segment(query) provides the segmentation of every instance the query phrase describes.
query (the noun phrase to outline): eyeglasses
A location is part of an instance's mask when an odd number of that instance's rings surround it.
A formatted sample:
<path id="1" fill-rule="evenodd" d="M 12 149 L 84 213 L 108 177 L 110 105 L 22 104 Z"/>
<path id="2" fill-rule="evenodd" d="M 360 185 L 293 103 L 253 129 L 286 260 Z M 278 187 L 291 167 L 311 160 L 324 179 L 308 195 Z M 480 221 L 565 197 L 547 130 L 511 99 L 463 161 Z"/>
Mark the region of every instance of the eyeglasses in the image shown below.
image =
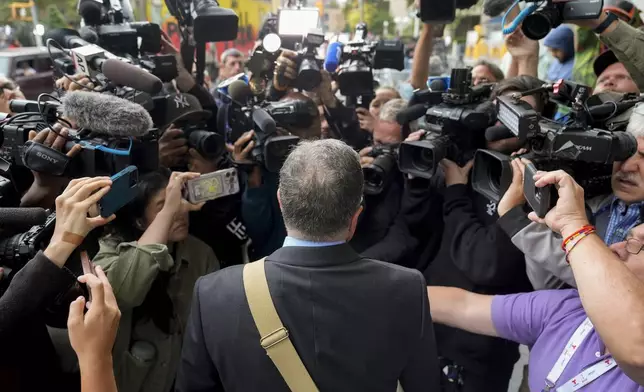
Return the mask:
<path id="1" fill-rule="evenodd" d="M 635 255 L 639 254 L 644 248 L 644 244 L 640 241 L 638 239 L 631 237 L 630 237 L 626 239 L 626 249 L 628 253 Z"/>

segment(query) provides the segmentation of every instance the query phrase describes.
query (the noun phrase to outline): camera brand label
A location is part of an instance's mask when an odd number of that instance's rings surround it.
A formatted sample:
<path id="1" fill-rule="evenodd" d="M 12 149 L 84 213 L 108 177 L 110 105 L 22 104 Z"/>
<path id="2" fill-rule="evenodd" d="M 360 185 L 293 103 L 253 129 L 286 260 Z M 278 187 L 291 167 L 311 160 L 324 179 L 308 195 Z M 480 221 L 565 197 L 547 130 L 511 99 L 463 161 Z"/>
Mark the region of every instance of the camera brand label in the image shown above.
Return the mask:
<path id="1" fill-rule="evenodd" d="M 45 154 L 37 151 L 35 155 L 42 159 L 53 163 L 56 164 L 59 160 Z"/>

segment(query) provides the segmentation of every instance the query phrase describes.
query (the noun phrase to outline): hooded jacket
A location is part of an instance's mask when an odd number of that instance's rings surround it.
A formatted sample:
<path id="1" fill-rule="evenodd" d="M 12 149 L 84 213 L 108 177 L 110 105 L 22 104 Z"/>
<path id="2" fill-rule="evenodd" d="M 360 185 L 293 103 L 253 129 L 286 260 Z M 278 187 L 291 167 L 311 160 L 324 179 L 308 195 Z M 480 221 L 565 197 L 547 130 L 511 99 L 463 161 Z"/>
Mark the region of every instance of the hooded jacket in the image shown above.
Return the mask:
<path id="1" fill-rule="evenodd" d="M 568 27 L 564 25 L 561 25 L 549 33 L 544 40 L 544 45 L 549 48 L 562 50 L 564 56 L 564 60 L 556 59 L 552 62 L 547 73 L 547 79 L 550 81 L 555 81 L 561 79 L 572 80 L 575 53 L 574 32 Z"/>

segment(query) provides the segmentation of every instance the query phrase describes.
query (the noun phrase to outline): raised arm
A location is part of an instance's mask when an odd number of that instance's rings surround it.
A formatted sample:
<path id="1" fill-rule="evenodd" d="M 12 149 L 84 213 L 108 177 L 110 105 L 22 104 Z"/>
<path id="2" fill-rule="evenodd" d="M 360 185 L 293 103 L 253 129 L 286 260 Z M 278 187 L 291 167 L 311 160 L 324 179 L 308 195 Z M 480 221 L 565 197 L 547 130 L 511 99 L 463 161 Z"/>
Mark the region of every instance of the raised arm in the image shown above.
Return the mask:
<path id="1" fill-rule="evenodd" d="M 465 330 L 474 333 L 496 337 L 498 334 L 494 327 L 492 317 L 492 302 L 493 296 L 483 295 L 472 293 L 462 289 L 449 287 L 430 286 L 427 288 L 430 304 L 431 315 L 433 321 L 438 323 Z"/>
<path id="2" fill-rule="evenodd" d="M 568 246 L 568 259 L 573 271 L 583 306 L 604 343 L 623 371 L 637 383 L 644 384 L 644 300 L 644 283 L 626 266 L 631 263 L 625 263 L 610 250 L 597 235 L 591 234 L 578 242 L 572 249 Z M 588 224 L 585 212 L 584 191 L 569 174 L 560 170 L 552 172 L 540 172 L 535 176 L 537 188 L 556 184 L 559 196 L 556 206 L 542 220 L 531 213 L 530 218 L 541 223 L 545 223 L 553 230 L 561 233 L 562 237 L 566 238 Z M 639 264 L 643 261 L 632 261 Z"/>

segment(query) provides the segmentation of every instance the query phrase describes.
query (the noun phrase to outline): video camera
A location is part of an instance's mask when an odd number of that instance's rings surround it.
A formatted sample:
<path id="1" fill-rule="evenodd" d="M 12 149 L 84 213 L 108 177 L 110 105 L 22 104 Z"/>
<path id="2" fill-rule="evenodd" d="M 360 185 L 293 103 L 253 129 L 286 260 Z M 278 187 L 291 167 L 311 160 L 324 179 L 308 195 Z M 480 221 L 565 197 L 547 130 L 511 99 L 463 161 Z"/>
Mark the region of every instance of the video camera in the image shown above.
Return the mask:
<path id="1" fill-rule="evenodd" d="M 522 10 L 509 26 L 503 29 L 504 34 L 510 34 L 516 30 L 520 24 L 522 31 L 526 37 L 532 40 L 540 40 L 548 34 L 550 30 L 559 26 L 564 22 L 578 20 L 597 19 L 603 10 L 603 0 L 572 0 L 562 1 L 548 0 L 544 1 L 528 0 L 523 0 L 530 4 L 526 9 Z M 503 18 L 503 25 L 505 25 L 505 20 L 506 14 Z"/>
<path id="2" fill-rule="evenodd" d="M 325 66 L 328 72 L 337 72 L 336 77 L 341 94 L 347 97 L 347 106 L 355 107 L 362 96 L 373 96 L 374 86 L 373 70 L 386 68 L 400 70 L 404 70 L 404 46 L 401 40 L 383 40 L 376 42 L 367 41 L 367 24 L 359 23 L 356 28 L 354 41 L 348 43 L 343 47 L 339 58 L 332 58 L 338 54 L 333 52 L 330 44 Z M 362 106 L 369 104 L 368 100 L 362 99 Z"/>
<path id="3" fill-rule="evenodd" d="M 512 134 L 528 145 L 530 153 L 522 156 L 532 161 L 537 169 L 546 171 L 562 169 L 570 173 L 585 190 L 586 198 L 604 194 L 610 189 L 613 162 L 626 160 L 637 151 L 637 141 L 631 134 L 619 131 L 615 132 L 594 128 L 591 124 L 595 117 L 609 110 L 617 115 L 618 106 L 611 102 L 591 108 L 587 108 L 587 103 L 590 87 L 563 81 L 553 84 L 546 84 L 540 89 L 497 98 L 498 120 L 507 127 Z M 476 153 L 473 170 L 473 189 L 493 200 L 499 200 L 509 187 L 512 178 L 511 157 L 494 151 L 480 150 Z M 571 108 L 571 119 L 563 124 L 544 118 L 529 105 L 521 100 L 522 96 L 533 94 L 539 90 L 552 91 L 558 98 L 567 100 Z M 534 199 L 530 205 L 537 211 L 535 205 L 540 203 Z M 539 208 L 546 211 L 551 207 L 547 205 Z M 550 198 L 542 195 L 544 201 Z M 531 175 L 527 182 L 532 180 Z M 535 193 L 534 188 L 530 192 Z"/>
<path id="4" fill-rule="evenodd" d="M 379 195 L 387 186 L 392 177 L 391 174 L 395 169 L 398 161 L 398 146 L 384 145 L 374 146 L 367 156 L 373 157 L 375 161 L 363 167 L 364 183 L 364 193 L 367 195 Z"/>
<path id="5" fill-rule="evenodd" d="M 424 138 L 418 141 L 403 142 L 400 146 L 399 157 L 399 165 L 401 172 L 428 179 L 434 175 L 439 163 L 443 158 L 447 158 L 462 166 L 472 158 L 476 149 L 482 146 L 484 131 L 495 119 L 494 108 L 481 102 L 489 98 L 491 91 L 491 85 L 480 85 L 475 88 L 471 88 L 471 73 L 469 68 L 452 69 L 449 87 L 446 92 L 429 92 L 418 96 L 424 96 L 427 101 L 425 105 L 425 120 L 429 128 Z M 423 105 L 414 105 L 417 107 L 410 107 L 408 111 L 423 109 Z"/>

